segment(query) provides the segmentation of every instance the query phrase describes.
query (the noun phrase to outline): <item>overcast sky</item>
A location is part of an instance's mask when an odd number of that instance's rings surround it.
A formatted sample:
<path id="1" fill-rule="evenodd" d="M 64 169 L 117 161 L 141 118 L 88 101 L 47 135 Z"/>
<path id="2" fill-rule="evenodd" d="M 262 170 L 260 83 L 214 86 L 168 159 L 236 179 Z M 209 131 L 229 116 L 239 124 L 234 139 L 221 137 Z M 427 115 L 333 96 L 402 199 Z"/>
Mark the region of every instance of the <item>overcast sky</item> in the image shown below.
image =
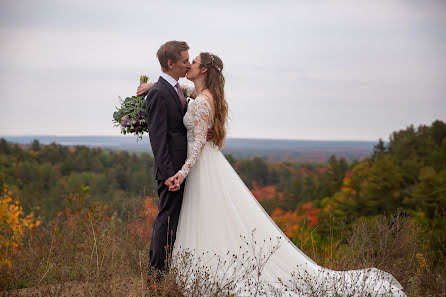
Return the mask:
<path id="1" fill-rule="evenodd" d="M 14 0 L 0 0 L 0 135 L 119 135 L 119 129 L 112 126 L 112 116 L 119 97 L 134 95 L 141 73 L 157 81 L 160 71 L 155 52 L 161 44 L 172 39 L 188 41 L 192 58 L 202 51 L 210 51 L 220 56 L 224 63 L 227 98 L 230 108 L 229 137 L 335 140 L 368 140 L 387 139 L 391 132 L 411 125 L 430 124 L 437 119 L 446 120 L 446 1 L 393 1 L 389 0 L 351 1 L 172 1 Z"/>

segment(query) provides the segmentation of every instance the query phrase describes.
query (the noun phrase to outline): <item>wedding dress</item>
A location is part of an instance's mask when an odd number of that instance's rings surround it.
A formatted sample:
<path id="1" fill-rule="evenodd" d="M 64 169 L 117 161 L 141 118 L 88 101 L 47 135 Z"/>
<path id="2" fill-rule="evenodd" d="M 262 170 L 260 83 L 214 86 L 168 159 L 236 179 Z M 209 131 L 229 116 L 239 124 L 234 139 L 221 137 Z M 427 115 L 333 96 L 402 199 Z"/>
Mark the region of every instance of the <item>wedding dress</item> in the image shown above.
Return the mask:
<path id="1" fill-rule="evenodd" d="M 188 149 L 188 158 L 180 172 L 187 177 L 172 259 L 176 259 L 177 265 L 192 262 L 179 259 L 186 254 L 195 257 L 194 264 L 206 266 L 217 286 L 224 287 L 240 296 L 264 295 L 269 296 L 406 296 L 397 280 L 387 273 L 375 268 L 346 271 L 334 271 L 319 266 L 295 246 L 282 232 L 257 201 L 219 150 L 210 142 L 206 142 L 207 130 L 213 126 L 213 112 L 210 104 L 205 97 L 198 97 L 190 103 L 183 120 L 184 124 L 187 129 Z M 188 278 L 191 287 L 199 273 L 193 269 L 183 267 L 183 277 Z"/>

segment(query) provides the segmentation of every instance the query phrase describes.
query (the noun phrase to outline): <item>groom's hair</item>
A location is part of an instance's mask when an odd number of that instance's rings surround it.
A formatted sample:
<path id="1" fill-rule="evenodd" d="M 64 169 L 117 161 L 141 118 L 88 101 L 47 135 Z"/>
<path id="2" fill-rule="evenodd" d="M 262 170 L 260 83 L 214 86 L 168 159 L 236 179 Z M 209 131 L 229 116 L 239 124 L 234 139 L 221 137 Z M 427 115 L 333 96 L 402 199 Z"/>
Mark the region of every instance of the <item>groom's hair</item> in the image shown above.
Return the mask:
<path id="1" fill-rule="evenodd" d="M 168 70 L 168 62 L 170 59 L 173 63 L 177 62 L 178 58 L 181 56 L 181 52 L 189 49 L 189 47 L 187 43 L 182 41 L 168 41 L 159 48 L 157 52 L 157 56 L 161 66 L 162 70 L 164 71 Z"/>

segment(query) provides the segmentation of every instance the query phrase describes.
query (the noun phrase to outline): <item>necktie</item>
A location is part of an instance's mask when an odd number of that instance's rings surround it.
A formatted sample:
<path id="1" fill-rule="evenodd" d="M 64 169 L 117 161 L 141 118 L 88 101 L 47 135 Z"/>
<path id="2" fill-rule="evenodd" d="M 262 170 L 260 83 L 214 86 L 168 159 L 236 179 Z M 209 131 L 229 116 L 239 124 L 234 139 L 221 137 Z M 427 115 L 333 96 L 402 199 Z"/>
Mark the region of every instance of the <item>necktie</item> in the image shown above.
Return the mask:
<path id="1" fill-rule="evenodd" d="M 179 83 L 178 82 L 175 86 L 180 100 L 183 108 L 184 110 L 185 104 L 185 98 L 183 93 L 180 87 Z"/>

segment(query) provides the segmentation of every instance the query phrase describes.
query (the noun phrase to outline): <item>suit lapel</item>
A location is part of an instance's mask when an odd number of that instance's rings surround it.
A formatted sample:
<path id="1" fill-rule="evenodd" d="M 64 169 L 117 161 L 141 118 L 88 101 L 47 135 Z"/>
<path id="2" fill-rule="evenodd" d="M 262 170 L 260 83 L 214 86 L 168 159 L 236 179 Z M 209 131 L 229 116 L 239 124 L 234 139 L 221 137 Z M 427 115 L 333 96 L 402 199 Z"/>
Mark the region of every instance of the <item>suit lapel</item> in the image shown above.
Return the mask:
<path id="1" fill-rule="evenodd" d="M 160 77 L 158 82 L 162 83 L 168 89 L 172 96 L 171 95 L 172 100 L 174 100 L 181 114 L 184 115 L 185 112 L 182 106 L 178 95 L 176 91 L 172 86 L 171 84 L 167 82 L 164 78 Z"/>

